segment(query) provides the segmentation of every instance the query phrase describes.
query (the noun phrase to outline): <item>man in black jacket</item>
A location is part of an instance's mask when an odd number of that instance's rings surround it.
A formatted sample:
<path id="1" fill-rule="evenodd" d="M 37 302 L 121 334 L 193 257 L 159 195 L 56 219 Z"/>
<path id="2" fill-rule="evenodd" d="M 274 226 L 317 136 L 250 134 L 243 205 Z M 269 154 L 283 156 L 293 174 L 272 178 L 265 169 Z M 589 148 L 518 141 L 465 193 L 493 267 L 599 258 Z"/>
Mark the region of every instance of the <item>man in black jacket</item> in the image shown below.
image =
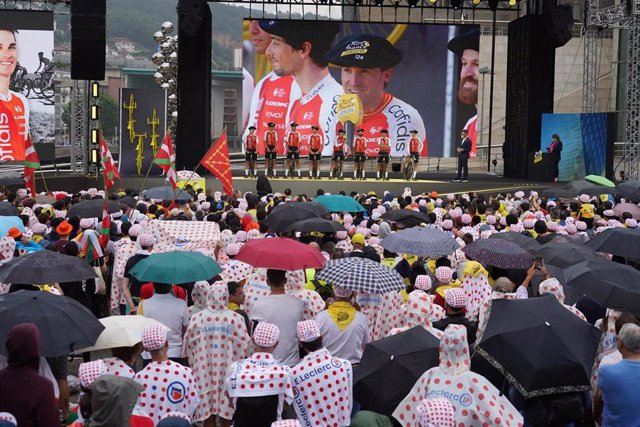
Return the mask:
<path id="1" fill-rule="evenodd" d="M 446 317 L 433 323 L 433 326 L 438 329 L 444 331 L 448 325 L 453 324 L 463 325 L 467 330 L 467 339 L 470 346 L 474 343 L 476 339 L 477 327 L 476 323 L 467 319 L 464 310 L 467 298 L 465 292 L 459 288 L 450 288 L 445 291 L 445 305 Z"/>
<path id="2" fill-rule="evenodd" d="M 461 141 L 460 146 L 455 149 L 458 153 L 458 160 L 457 175 L 453 182 L 468 182 L 468 162 L 470 154 L 472 147 L 472 142 L 468 135 L 468 131 L 465 129 L 461 131 Z"/>

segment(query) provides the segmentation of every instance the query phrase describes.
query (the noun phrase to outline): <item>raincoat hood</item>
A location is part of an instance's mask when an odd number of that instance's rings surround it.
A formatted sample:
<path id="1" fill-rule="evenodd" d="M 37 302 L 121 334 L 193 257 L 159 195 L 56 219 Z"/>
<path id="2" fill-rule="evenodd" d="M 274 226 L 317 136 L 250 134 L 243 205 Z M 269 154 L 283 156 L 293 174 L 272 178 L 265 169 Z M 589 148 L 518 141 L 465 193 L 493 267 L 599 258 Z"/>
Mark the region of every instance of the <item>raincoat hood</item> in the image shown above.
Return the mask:
<path id="1" fill-rule="evenodd" d="M 539 294 L 542 295 L 546 293 L 551 294 L 556 297 L 556 298 L 560 303 L 564 304 L 565 299 L 565 295 L 562 286 L 556 278 L 550 278 L 543 281 L 539 284 Z"/>
<path id="2" fill-rule="evenodd" d="M 228 290 L 227 285 L 223 282 L 215 282 L 211 287 L 208 292 L 207 299 L 208 308 L 214 311 L 219 310 L 225 310 L 227 306 L 228 302 Z"/>
<path id="3" fill-rule="evenodd" d="M 119 427 L 129 425 L 129 421 L 139 394 L 145 389 L 142 385 L 131 379 L 123 377 L 111 375 L 102 375 L 92 383 L 92 406 L 94 410 L 89 427 Z"/>
<path id="4" fill-rule="evenodd" d="M 432 314 L 432 304 L 428 295 L 423 292 L 415 292 L 415 291 L 409 294 L 409 298 L 404 310 L 406 325 L 411 328 L 419 325 L 427 328 L 431 328 L 431 323 L 430 318 Z"/>
<path id="5" fill-rule="evenodd" d="M 468 345 L 466 328 L 462 325 L 450 325 L 445 329 L 443 337 L 440 342 L 439 355 L 439 367 L 447 374 L 453 376 L 458 376 L 470 370 L 470 358 Z"/>
<path id="6" fill-rule="evenodd" d="M 285 292 L 299 292 L 304 289 L 305 281 L 305 274 L 303 270 L 296 270 L 292 271 L 287 271 L 286 276 L 287 280 L 285 286 Z"/>
<path id="7" fill-rule="evenodd" d="M 207 308 L 207 298 L 210 287 L 209 283 L 206 281 L 197 281 L 194 285 L 192 292 L 192 299 L 194 303 L 194 306 L 201 310 Z"/>
<path id="8" fill-rule="evenodd" d="M 40 334 L 38 329 L 33 323 L 22 323 L 13 327 L 9 332 L 6 339 L 7 359 L 8 366 L 14 368 L 31 368 L 37 372 L 39 368 L 40 344 Z"/>

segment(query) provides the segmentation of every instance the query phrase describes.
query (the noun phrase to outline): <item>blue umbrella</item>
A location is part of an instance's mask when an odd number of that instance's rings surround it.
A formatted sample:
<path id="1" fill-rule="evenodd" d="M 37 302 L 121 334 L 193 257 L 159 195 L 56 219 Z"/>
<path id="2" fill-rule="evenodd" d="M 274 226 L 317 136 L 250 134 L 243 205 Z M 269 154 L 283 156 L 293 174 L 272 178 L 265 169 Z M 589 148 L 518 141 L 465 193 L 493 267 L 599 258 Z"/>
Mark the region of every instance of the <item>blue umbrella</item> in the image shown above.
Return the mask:
<path id="1" fill-rule="evenodd" d="M 366 210 L 361 204 L 357 202 L 354 198 L 346 196 L 335 194 L 337 195 L 322 195 L 315 198 L 314 201 L 322 205 L 330 212 L 362 212 Z"/>
<path id="2" fill-rule="evenodd" d="M 0 216 L 0 236 L 3 237 L 8 235 L 8 230 L 13 227 L 17 227 L 20 231 L 24 232 L 25 228 L 21 219 L 17 216 Z"/>
<path id="3" fill-rule="evenodd" d="M 380 241 L 381 246 L 389 251 L 396 253 L 403 253 L 420 256 L 433 257 L 448 256 L 458 249 L 460 246 L 451 235 L 438 229 L 422 227 L 417 227 L 408 229 L 389 234 Z"/>

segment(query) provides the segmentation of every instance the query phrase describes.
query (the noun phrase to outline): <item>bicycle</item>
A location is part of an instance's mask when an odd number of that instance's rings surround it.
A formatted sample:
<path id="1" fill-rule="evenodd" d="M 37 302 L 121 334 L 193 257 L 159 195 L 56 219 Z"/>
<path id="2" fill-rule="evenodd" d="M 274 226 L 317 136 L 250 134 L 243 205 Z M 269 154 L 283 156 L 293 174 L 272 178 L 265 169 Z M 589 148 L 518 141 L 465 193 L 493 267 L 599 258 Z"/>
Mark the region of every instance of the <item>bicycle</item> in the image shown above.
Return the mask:
<path id="1" fill-rule="evenodd" d="M 414 169 L 413 161 L 411 157 L 412 156 L 403 156 L 403 162 L 402 173 L 403 179 L 408 181 L 412 180 Z"/>

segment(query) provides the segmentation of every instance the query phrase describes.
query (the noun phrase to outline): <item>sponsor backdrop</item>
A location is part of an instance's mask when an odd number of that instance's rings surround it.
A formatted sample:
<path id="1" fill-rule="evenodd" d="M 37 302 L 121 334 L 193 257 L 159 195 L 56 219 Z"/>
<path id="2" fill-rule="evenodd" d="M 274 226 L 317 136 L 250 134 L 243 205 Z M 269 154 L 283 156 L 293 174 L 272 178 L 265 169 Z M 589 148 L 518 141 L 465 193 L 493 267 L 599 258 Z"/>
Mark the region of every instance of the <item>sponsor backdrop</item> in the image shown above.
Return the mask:
<path id="1" fill-rule="evenodd" d="M 120 94 L 120 145 L 119 172 L 124 175 L 130 175 L 145 176 L 159 148 L 165 135 L 166 123 L 166 91 L 162 89 L 144 89 L 122 88 Z M 149 175 L 157 176 L 162 174 L 162 170 L 154 164 L 151 168 Z"/>
<path id="2" fill-rule="evenodd" d="M 28 129 L 34 143 L 55 143 L 55 116 L 53 68 L 54 26 L 52 12 L 19 11 L 10 11 L 4 10 L 0 16 L 0 33 L 0 43 L 9 46 L 15 41 L 15 50 L 3 50 L 0 68 L 0 80 L 2 89 L 8 81 L 9 93 L 0 93 L 0 160 L 8 161 L 15 160 L 24 160 L 24 143 Z M 6 29 L 16 29 L 14 36 Z"/>
<path id="3" fill-rule="evenodd" d="M 612 179 L 613 169 L 613 142 L 615 138 L 615 113 L 579 113 L 575 114 L 542 114 L 541 151 L 546 152 L 551 143 L 553 134 L 559 135 L 563 145 L 559 167 L 558 181 L 571 181 L 581 179 L 590 174 L 606 176 Z"/>
<path id="4" fill-rule="evenodd" d="M 471 25 L 381 24 L 336 22 L 339 29 L 328 50 L 330 54 L 338 48 L 338 58 L 359 56 L 367 65 L 374 65 L 379 58 L 388 57 L 393 53 L 383 52 L 386 47 L 369 36 L 376 35 L 386 38 L 401 54 L 402 58 L 387 74 L 364 73 L 333 65 L 329 66 L 330 77 L 307 81 L 306 93 L 298 83 L 310 75 L 298 66 L 301 56 L 280 40 L 272 38 L 262 30 L 258 20 L 245 20 L 244 27 L 243 59 L 245 77 L 243 99 L 244 126 L 256 125 L 261 140 L 268 122 L 275 122 L 278 135 L 278 152 L 283 155 L 285 148 L 284 140 L 291 121 L 296 121 L 302 138 L 300 152 L 306 153 L 309 130 L 312 125 L 318 125 L 324 138 L 323 155 L 331 155 L 336 129 L 342 126 L 335 117 L 336 102 L 342 92 L 358 93 L 363 101 L 365 112 L 363 126 L 367 140 L 367 155 L 374 155 L 377 151 L 376 143 L 382 128 L 388 128 L 394 157 L 408 153 L 409 132 L 414 129 L 425 143 L 421 152 L 430 156 L 454 156 L 461 129 L 470 121 L 475 131 L 478 66 L 475 60 L 468 85 L 475 88 L 476 102 L 459 95 L 458 90 L 462 70 L 461 57 L 447 48 L 450 40 L 463 34 L 475 38 L 476 47 L 479 41 L 478 27 Z M 296 30 L 296 35 L 306 31 L 310 34 L 327 34 L 327 23 L 320 21 L 304 21 L 304 27 Z M 380 104 L 367 108 L 365 100 L 372 90 L 383 91 Z M 296 22 L 283 21 L 265 21 L 279 30 Z M 379 78 L 387 79 L 381 84 L 375 82 Z M 272 73 L 272 68 L 280 72 L 281 76 Z M 263 153 L 265 148 L 259 145 L 259 153 Z"/>

